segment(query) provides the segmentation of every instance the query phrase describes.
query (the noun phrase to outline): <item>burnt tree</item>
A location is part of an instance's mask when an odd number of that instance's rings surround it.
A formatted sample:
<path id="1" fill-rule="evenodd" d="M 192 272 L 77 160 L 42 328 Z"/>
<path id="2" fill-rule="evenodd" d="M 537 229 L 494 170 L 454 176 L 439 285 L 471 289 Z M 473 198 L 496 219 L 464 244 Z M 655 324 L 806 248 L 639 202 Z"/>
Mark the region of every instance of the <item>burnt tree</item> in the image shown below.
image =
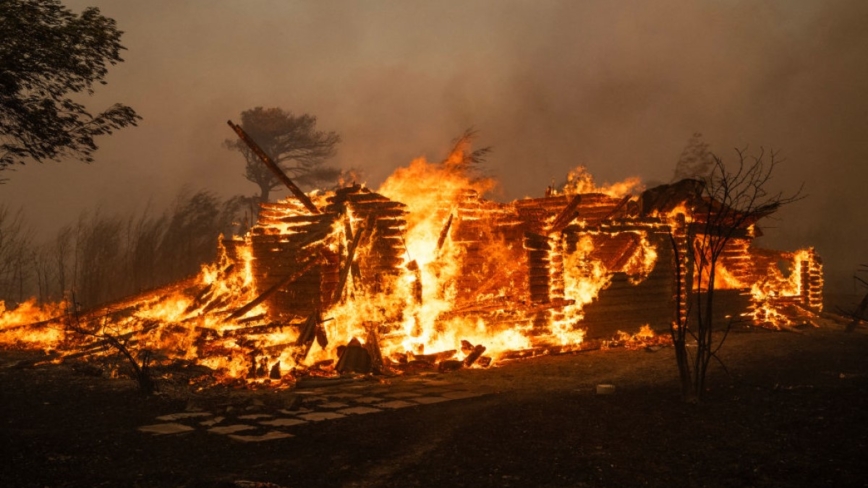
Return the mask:
<path id="1" fill-rule="evenodd" d="M 683 399 L 694 404 L 700 400 L 705 389 L 708 366 L 722 346 L 731 327 L 733 321 L 715 315 L 715 292 L 721 258 L 728 244 L 735 239 L 752 236 L 757 221 L 774 213 L 783 206 L 803 198 L 800 190 L 791 195 L 772 192 L 768 188 L 774 169 L 780 163 L 775 152 L 765 153 L 762 149 L 757 156 L 748 155 L 746 150 L 736 149 L 738 163 L 728 167 L 720 157 L 713 155 L 714 162 L 709 176 L 696 182 L 693 204 L 688 207 L 684 223 L 671 231 L 670 238 L 676 261 L 676 313 L 670 330 L 675 348 Z M 692 354 L 687 348 L 688 339 L 696 341 L 696 350 Z"/>

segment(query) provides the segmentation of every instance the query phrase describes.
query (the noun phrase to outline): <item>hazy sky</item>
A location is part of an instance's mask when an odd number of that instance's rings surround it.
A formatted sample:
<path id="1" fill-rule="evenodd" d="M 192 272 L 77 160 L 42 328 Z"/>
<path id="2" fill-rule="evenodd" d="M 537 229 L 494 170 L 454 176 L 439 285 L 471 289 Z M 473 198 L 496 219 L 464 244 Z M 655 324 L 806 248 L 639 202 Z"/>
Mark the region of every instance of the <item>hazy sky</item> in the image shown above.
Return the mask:
<path id="1" fill-rule="evenodd" d="M 119 212 L 165 207 L 184 185 L 225 196 L 256 193 L 257 188 L 242 177 L 243 160 L 221 144 L 234 135 L 225 123 L 247 108 L 277 106 L 318 116 L 319 128 L 342 134 L 336 164 L 361 168 L 374 189 L 395 168 L 418 156 L 441 160 L 453 139 L 471 125 L 480 131 L 479 145 L 494 146 L 488 167 L 502 183 L 498 200 L 542 195 L 546 186 L 582 163 L 603 183 L 638 175 L 647 181 L 667 182 L 686 140 L 697 130 L 726 161 L 735 156 L 732 147 L 775 148 L 785 160 L 774 182 L 781 190 L 795 189 L 803 181 L 808 198 L 787 208 L 767 232 L 766 245 L 784 250 L 815 244 L 838 285 L 868 255 L 868 1 L 802 0 L 508 1 L 375 1 L 65 0 L 74 11 L 96 5 L 124 31 L 125 62 L 111 69 L 107 82 L 87 104 L 95 111 L 119 101 L 134 107 L 144 119 L 140 125 L 100 139 L 95 164 L 72 162 L 32 164 L 3 175 L 11 180 L 0 188 L 0 204 L 24 208 L 32 225 L 45 233 L 97 206 Z"/>

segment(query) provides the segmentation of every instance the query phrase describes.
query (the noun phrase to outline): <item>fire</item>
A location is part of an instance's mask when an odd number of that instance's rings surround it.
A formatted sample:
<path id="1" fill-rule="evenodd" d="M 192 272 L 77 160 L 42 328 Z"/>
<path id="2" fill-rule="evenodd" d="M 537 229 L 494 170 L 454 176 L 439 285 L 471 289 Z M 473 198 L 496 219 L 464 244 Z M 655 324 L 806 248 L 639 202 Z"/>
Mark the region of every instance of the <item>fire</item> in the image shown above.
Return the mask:
<path id="1" fill-rule="evenodd" d="M 591 258 L 594 247 L 593 239 L 589 236 L 583 236 L 577 246 L 577 252 L 570 254 L 565 260 L 565 269 L 569 271 L 565 272 L 565 296 L 575 299 L 575 319 L 579 320 L 582 318 L 581 311 L 582 306 L 591 302 L 597 297 L 599 292 L 607 286 L 611 276 L 605 266 L 600 260 Z"/>
<path id="2" fill-rule="evenodd" d="M 588 194 L 598 193 L 613 197 L 618 198 L 633 194 L 643 189 L 642 181 L 636 177 L 631 177 L 619 182 L 611 184 L 606 183 L 601 186 L 597 186 L 591 173 L 583 166 L 579 166 L 569 172 L 567 178 L 567 182 L 564 186 L 563 193 L 567 195 Z"/>
<path id="3" fill-rule="evenodd" d="M 654 332 L 650 325 L 646 324 L 641 326 L 639 331 L 633 334 L 619 330 L 615 338 L 612 343 L 619 345 L 629 350 L 634 350 L 648 347 L 670 345 L 672 340 L 670 335 L 659 335 Z"/>
<path id="4" fill-rule="evenodd" d="M 782 263 L 769 263 L 765 271 L 765 280 L 755 282 L 750 289 L 753 302 L 753 309 L 747 315 L 751 317 L 755 324 L 775 328 L 788 327 L 794 324 L 794 316 L 805 315 L 801 313 L 788 313 L 796 305 L 822 312 L 822 301 L 817 297 L 822 287 L 822 264 L 818 259 L 813 248 L 799 250 L 784 257 L 789 259 Z M 784 264 L 786 269 L 782 270 L 780 264 Z"/>
<path id="5" fill-rule="evenodd" d="M 31 298 L 13 309 L 9 310 L 4 302 L 0 300 L 0 344 L 23 347 L 37 347 L 47 350 L 57 348 L 65 337 L 62 329 L 55 327 L 51 327 L 49 323 L 52 318 L 63 313 L 67 304 L 52 304 L 44 306 L 37 306 L 35 298 Z"/>
<path id="6" fill-rule="evenodd" d="M 454 318 L 443 323 L 437 318 L 453 308 L 457 292 L 454 285 L 456 276 L 461 272 L 463 249 L 440 237 L 458 211 L 458 204 L 468 190 L 483 194 L 495 187 L 493 179 L 472 179 L 462 162 L 464 153 L 468 148 L 459 146 L 442 164 L 432 164 L 421 158 L 415 160 L 406 168 L 399 169 L 382 184 L 377 193 L 407 205 L 405 275 L 398 290 L 404 296 L 403 327 L 404 337 L 399 346 L 405 351 L 442 351 L 459 348 L 462 338 L 475 343 L 485 337 L 486 325 L 482 323 Z M 408 298 L 418 294 L 415 300 Z"/>
<path id="7" fill-rule="evenodd" d="M 443 163 L 431 163 L 421 158 L 394 172 L 375 192 L 360 184 L 308 194 L 310 206 L 293 198 L 263 205 L 258 222 L 247 234 L 219 241 L 219 257 L 194 278 L 90 311 L 73 311 L 65 304 L 37 306 L 33 299 L 10 311 L 0 306 L 0 344 L 80 351 L 111 338 L 131 350 L 157 352 L 167 360 L 193 361 L 212 369 L 217 380 L 290 384 L 300 375 L 332 375 L 360 370 L 349 358 L 351 350 L 382 370 L 399 370 L 414 364 L 438 366 L 441 370 L 458 367 L 487 367 L 513 358 L 580 349 L 588 334 L 586 315 L 611 290 L 665 282 L 671 289 L 670 231 L 684 235 L 695 219 L 686 200 L 667 199 L 665 192 L 636 194 L 643 188 L 637 178 L 598 187 L 584 167 L 572 171 L 563 190 L 549 189 L 546 197 L 501 204 L 483 198 L 496 186 L 492 179 L 475 177 L 465 157 L 470 148 L 460 144 Z M 715 271 L 717 289 L 750 289 L 757 305 L 754 320 L 781 320 L 758 305 L 775 307 L 782 298 L 802 300 L 804 306 L 816 308 L 821 287 L 821 267 L 812 250 L 792 254 L 788 275 L 775 265 L 776 254 L 753 260 L 747 238 L 736 240 Z M 618 333 L 623 344 L 664 344 L 647 324 L 636 334 Z"/>

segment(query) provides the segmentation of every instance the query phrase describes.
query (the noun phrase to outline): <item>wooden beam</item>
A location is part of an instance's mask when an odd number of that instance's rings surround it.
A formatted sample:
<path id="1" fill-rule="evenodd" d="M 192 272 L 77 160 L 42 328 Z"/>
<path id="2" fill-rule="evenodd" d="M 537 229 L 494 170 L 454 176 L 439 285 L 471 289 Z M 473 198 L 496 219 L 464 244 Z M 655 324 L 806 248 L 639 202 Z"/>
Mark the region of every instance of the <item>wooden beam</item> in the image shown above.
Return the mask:
<path id="1" fill-rule="evenodd" d="M 311 213 L 316 214 L 321 213 L 306 194 L 289 179 L 289 178 L 272 159 L 261 148 L 241 127 L 229 120 L 227 123 L 254 153 L 274 174 L 302 203 Z"/>
<path id="2" fill-rule="evenodd" d="M 372 213 L 367 219 L 364 226 L 358 226 L 348 248 L 345 263 L 340 272 L 339 279 L 330 301 L 331 304 L 337 303 L 340 299 L 353 263 L 356 250 L 364 233 L 373 228 L 376 219 Z M 344 229 L 351 230 L 349 223 L 348 221 Z"/>
<path id="3" fill-rule="evenodd" d="M 261 303 L 278 290 L 290 284 L 298 279 L 314 267 L 317 263 L 317 259 L 310 259 L 302 269 L 288 276 L 284 279 L 273 285 L 249 303 L 229 315 L 228 319 L 235 319 L 242 316 Z"/>
<path id="4" fill-rule="evenodd" d="M 569 224 L 578 216 L 578 208 L 581 202 L 582 196 L 581 194 L 576 194 L 568 204 L 554 220 L 548 232 L 550 234 L 562 231 Z"/>
<path id="5" fill-rule="evenodd" d="M 448 235 L 453 221 L 453 214 L 450 214 L 448 219 L 445 225 L 442 229 L 439 236 L 437 244 L 437 250 L 438 254 L 443 246 Z"/>

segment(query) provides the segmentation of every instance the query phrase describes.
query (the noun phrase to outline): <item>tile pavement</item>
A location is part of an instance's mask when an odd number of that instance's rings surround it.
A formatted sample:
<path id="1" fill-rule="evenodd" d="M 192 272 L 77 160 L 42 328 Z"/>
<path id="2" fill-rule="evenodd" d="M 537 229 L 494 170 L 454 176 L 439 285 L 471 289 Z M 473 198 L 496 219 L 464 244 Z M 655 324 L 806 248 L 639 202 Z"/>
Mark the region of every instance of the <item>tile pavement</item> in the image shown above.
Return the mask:
<path id="1" fill-rule="evenodd" d="M 179 412 L 156 417 L 157 423 L 138 427 L 139 431 L 153 435 L 172 435 L 201 430 L 241 442 L 259 442 L 294 437 L 293 428 L 302 425 L 359 415 L 382 414 L 398 409 L 422 406 L 477 397 L 487 394 L 486 391 L 469 389 L 466 385 L 458 385 L 448 380 L 420 377 L 398 380 L 393 385 L 349 384 L 328 386 L 306 390 L 298 390 L 294 393 L 302 397 L 301 407 L 295 410 L 279 409 L 270 412 L 264 407 L 259 407 L 261 411 L 238 414 L 203 412 Z"/>

